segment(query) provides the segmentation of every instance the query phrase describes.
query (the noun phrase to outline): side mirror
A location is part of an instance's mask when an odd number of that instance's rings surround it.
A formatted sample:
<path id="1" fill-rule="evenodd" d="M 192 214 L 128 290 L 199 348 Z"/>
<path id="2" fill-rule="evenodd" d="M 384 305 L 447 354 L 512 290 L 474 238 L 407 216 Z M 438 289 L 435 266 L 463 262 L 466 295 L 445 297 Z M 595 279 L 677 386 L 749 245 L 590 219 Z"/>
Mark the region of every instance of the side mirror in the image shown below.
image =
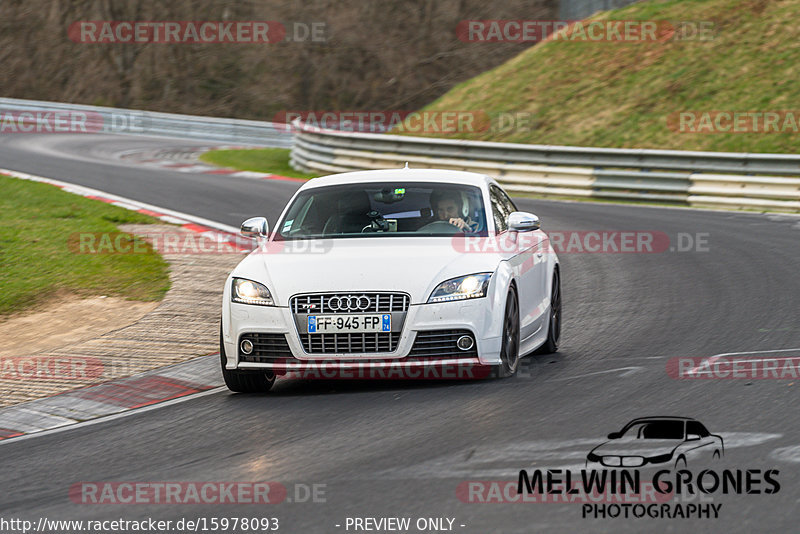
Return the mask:
<path id="1" fill-rule="evenodd" d="M 507 224 L 510 231 L 515 232 L 527 232 L 537 230 L 540 228 L 540 222 L 538 217 L 532 213 L 524 212 L 512 212 L 507 219 Z"/>
<path id="2" fill-rule="evenodd" d="M 687 436 L 686 440 L 689 441 L 693 441 L 700 440 L 701 438 L 701 436 L 696 434 L 687 434 Z"/>
<path id="3" fill-rule="evenodd" d="M 620 439 L 621 435 L 619 432 L 613 432 L 609 434 L 608 434 L 607 438 L 610 440 Z"/>
<path id="4" fill-rule="evenodd" d="M 251 218 L 243 222 L 241 226 L 240 232 L 243 237 L 252 238 L 263 238 L 268 237 L 269 229 L 267 219 L 263 217 L 254 217 L 256 218 Z"/>

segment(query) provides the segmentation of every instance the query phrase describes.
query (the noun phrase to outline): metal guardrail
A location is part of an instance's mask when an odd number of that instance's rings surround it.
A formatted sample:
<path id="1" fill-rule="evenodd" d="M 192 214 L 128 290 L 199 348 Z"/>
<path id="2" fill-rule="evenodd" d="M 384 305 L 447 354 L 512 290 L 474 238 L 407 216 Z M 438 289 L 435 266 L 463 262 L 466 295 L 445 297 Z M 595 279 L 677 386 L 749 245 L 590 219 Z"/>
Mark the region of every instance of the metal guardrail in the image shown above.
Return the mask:
<path id="1" fill-rule="evenodd" d="M 563 20 L 579 20 L 584 19 L 600 11 L 606 11 L 623 7 L 637 2 L 642 0 L 560 0 L 559 5 L 559 17 Z"/>
<path id="2" fill-rule="evenodd" d="M 70 114 L 68 120 L 77 119 L 76 127 L 69 130 L 78 133 L 99 133 L 196 139 L 227 144 L 264 146 L 288 148 L 292 146 L 293 135 L 286 125 L 260 121 L 207 117 L 74 104 L 6 98 L 0 98 L 0 113 L 14 112 L 17 117 L 24 112 L 40 113 L 55 112 L 65 112 Z M 34 122 L 38 120 L 35 116 L 29 121 Z M 7 127 L 2 131 L 9 131 Z"/>
<path id="3" fill-rule="evenodd" d="M 322 173 L 401 167 L 406 162 L 416 167 L 467 170 L 491 175 L 513 192 L 562 197 L 643 200 L 715 207 L 765 209 L 800 212 L 800 154 L 761 154 L 638 149 L 617 149 L 502 143 L 350 132 L 325 129 L 296 122 L 290 126 L 278 123 L 194 116 L 52 102 L 0 98 L 0 113 L 15 113 L 16 119 L 26 112 L 34 115 L 60 111 L 81 117 L 89 132 L 195 139 L 230 144 L 291 148 L 291 164 L 299 170 Z M 5 115 L 0 126 L 6 132 Z"/>
<path id="4" fill-rule="evenodd" d="M 407 162 L 412 166 L 428 168 L 444 168 L 479 172 L 493 176 L 510 191 L 554 196 L 659 201 L 699 206 L 800 211 L 800 155 L 633 149 L 616 149 L 486 142 L 335 131 L 294 122 L 296 134 L 291 154 L 292 167 L 302 171 L 324 173 L 397 167 Z"/>

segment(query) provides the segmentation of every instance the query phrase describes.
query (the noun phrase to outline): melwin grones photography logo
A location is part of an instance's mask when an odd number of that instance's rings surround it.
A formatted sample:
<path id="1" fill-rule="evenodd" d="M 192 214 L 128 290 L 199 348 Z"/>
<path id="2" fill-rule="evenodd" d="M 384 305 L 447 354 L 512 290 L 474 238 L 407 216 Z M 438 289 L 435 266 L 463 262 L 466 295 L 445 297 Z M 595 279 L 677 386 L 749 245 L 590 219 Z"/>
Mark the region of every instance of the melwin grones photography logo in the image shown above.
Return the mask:
<path id="1" fill-rule="evenodd" d="M 606 440 L 593 447 L 586 456 L 584 469 L 549 469 L 519 470 L 516 494 L 527 496 L 530 502 L 553 502 L 556 495 L 564 502 L 582 503 L 582 517 L 593 519 L 617 518 L 708 519 L 719 517 L 723 503 L 708 502 L 721 495 L 775 495 L 781 490 L 778 469 L 720 469 L 719 464 L 725 454 L 724 437 L 713 433 L 700 421 L 690 417 L 657 416 L 633 419 L 617 431 L 609 433 Z M 699 496 L 704 502 L 692 502 Z"/>

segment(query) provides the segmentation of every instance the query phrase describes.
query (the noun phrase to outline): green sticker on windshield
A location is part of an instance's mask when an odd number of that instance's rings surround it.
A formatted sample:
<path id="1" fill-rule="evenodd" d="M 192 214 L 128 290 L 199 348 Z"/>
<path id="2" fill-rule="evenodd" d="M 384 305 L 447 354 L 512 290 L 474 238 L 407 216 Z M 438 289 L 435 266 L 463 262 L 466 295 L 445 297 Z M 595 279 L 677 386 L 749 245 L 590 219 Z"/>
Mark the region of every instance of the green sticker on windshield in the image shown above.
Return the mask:
<path id="1" fill-rule="evenodd" d="M 403 188 L 397 188 L 394 190 L 394 194 L 397 195 L 402 195 L 405 193 L 405 189 Z"/>

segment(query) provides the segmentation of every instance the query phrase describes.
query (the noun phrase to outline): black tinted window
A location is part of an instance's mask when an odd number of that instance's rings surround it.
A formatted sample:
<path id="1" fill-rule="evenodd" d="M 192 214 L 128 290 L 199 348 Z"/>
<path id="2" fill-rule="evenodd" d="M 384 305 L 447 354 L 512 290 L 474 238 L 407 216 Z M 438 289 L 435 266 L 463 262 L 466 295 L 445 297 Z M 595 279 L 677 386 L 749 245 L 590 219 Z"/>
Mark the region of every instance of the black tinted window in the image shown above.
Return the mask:
<path id="1" fill-rule="evenodd" d="M 701 437 L 706 437 L 710 434 L 706 428 L 699 422 L 695 421 L 687 422 L 687 434 L 695 434 Z"/>
<path id="2" fill-rule="evenodd" d="M 654 420 L 650 421 L 640 421 L 633 423 L 625 428 L 622 432 L 623 436 L 630 439 L 684 439 L 684 422 L 676 420 Z"/>
<path id="3" fill-rule="evenodd" d="M 684 439 L 684 421 L 668 421 L 656 421 L 647 423 L 642 430 L 642 437 L 645 439 Z"/>

